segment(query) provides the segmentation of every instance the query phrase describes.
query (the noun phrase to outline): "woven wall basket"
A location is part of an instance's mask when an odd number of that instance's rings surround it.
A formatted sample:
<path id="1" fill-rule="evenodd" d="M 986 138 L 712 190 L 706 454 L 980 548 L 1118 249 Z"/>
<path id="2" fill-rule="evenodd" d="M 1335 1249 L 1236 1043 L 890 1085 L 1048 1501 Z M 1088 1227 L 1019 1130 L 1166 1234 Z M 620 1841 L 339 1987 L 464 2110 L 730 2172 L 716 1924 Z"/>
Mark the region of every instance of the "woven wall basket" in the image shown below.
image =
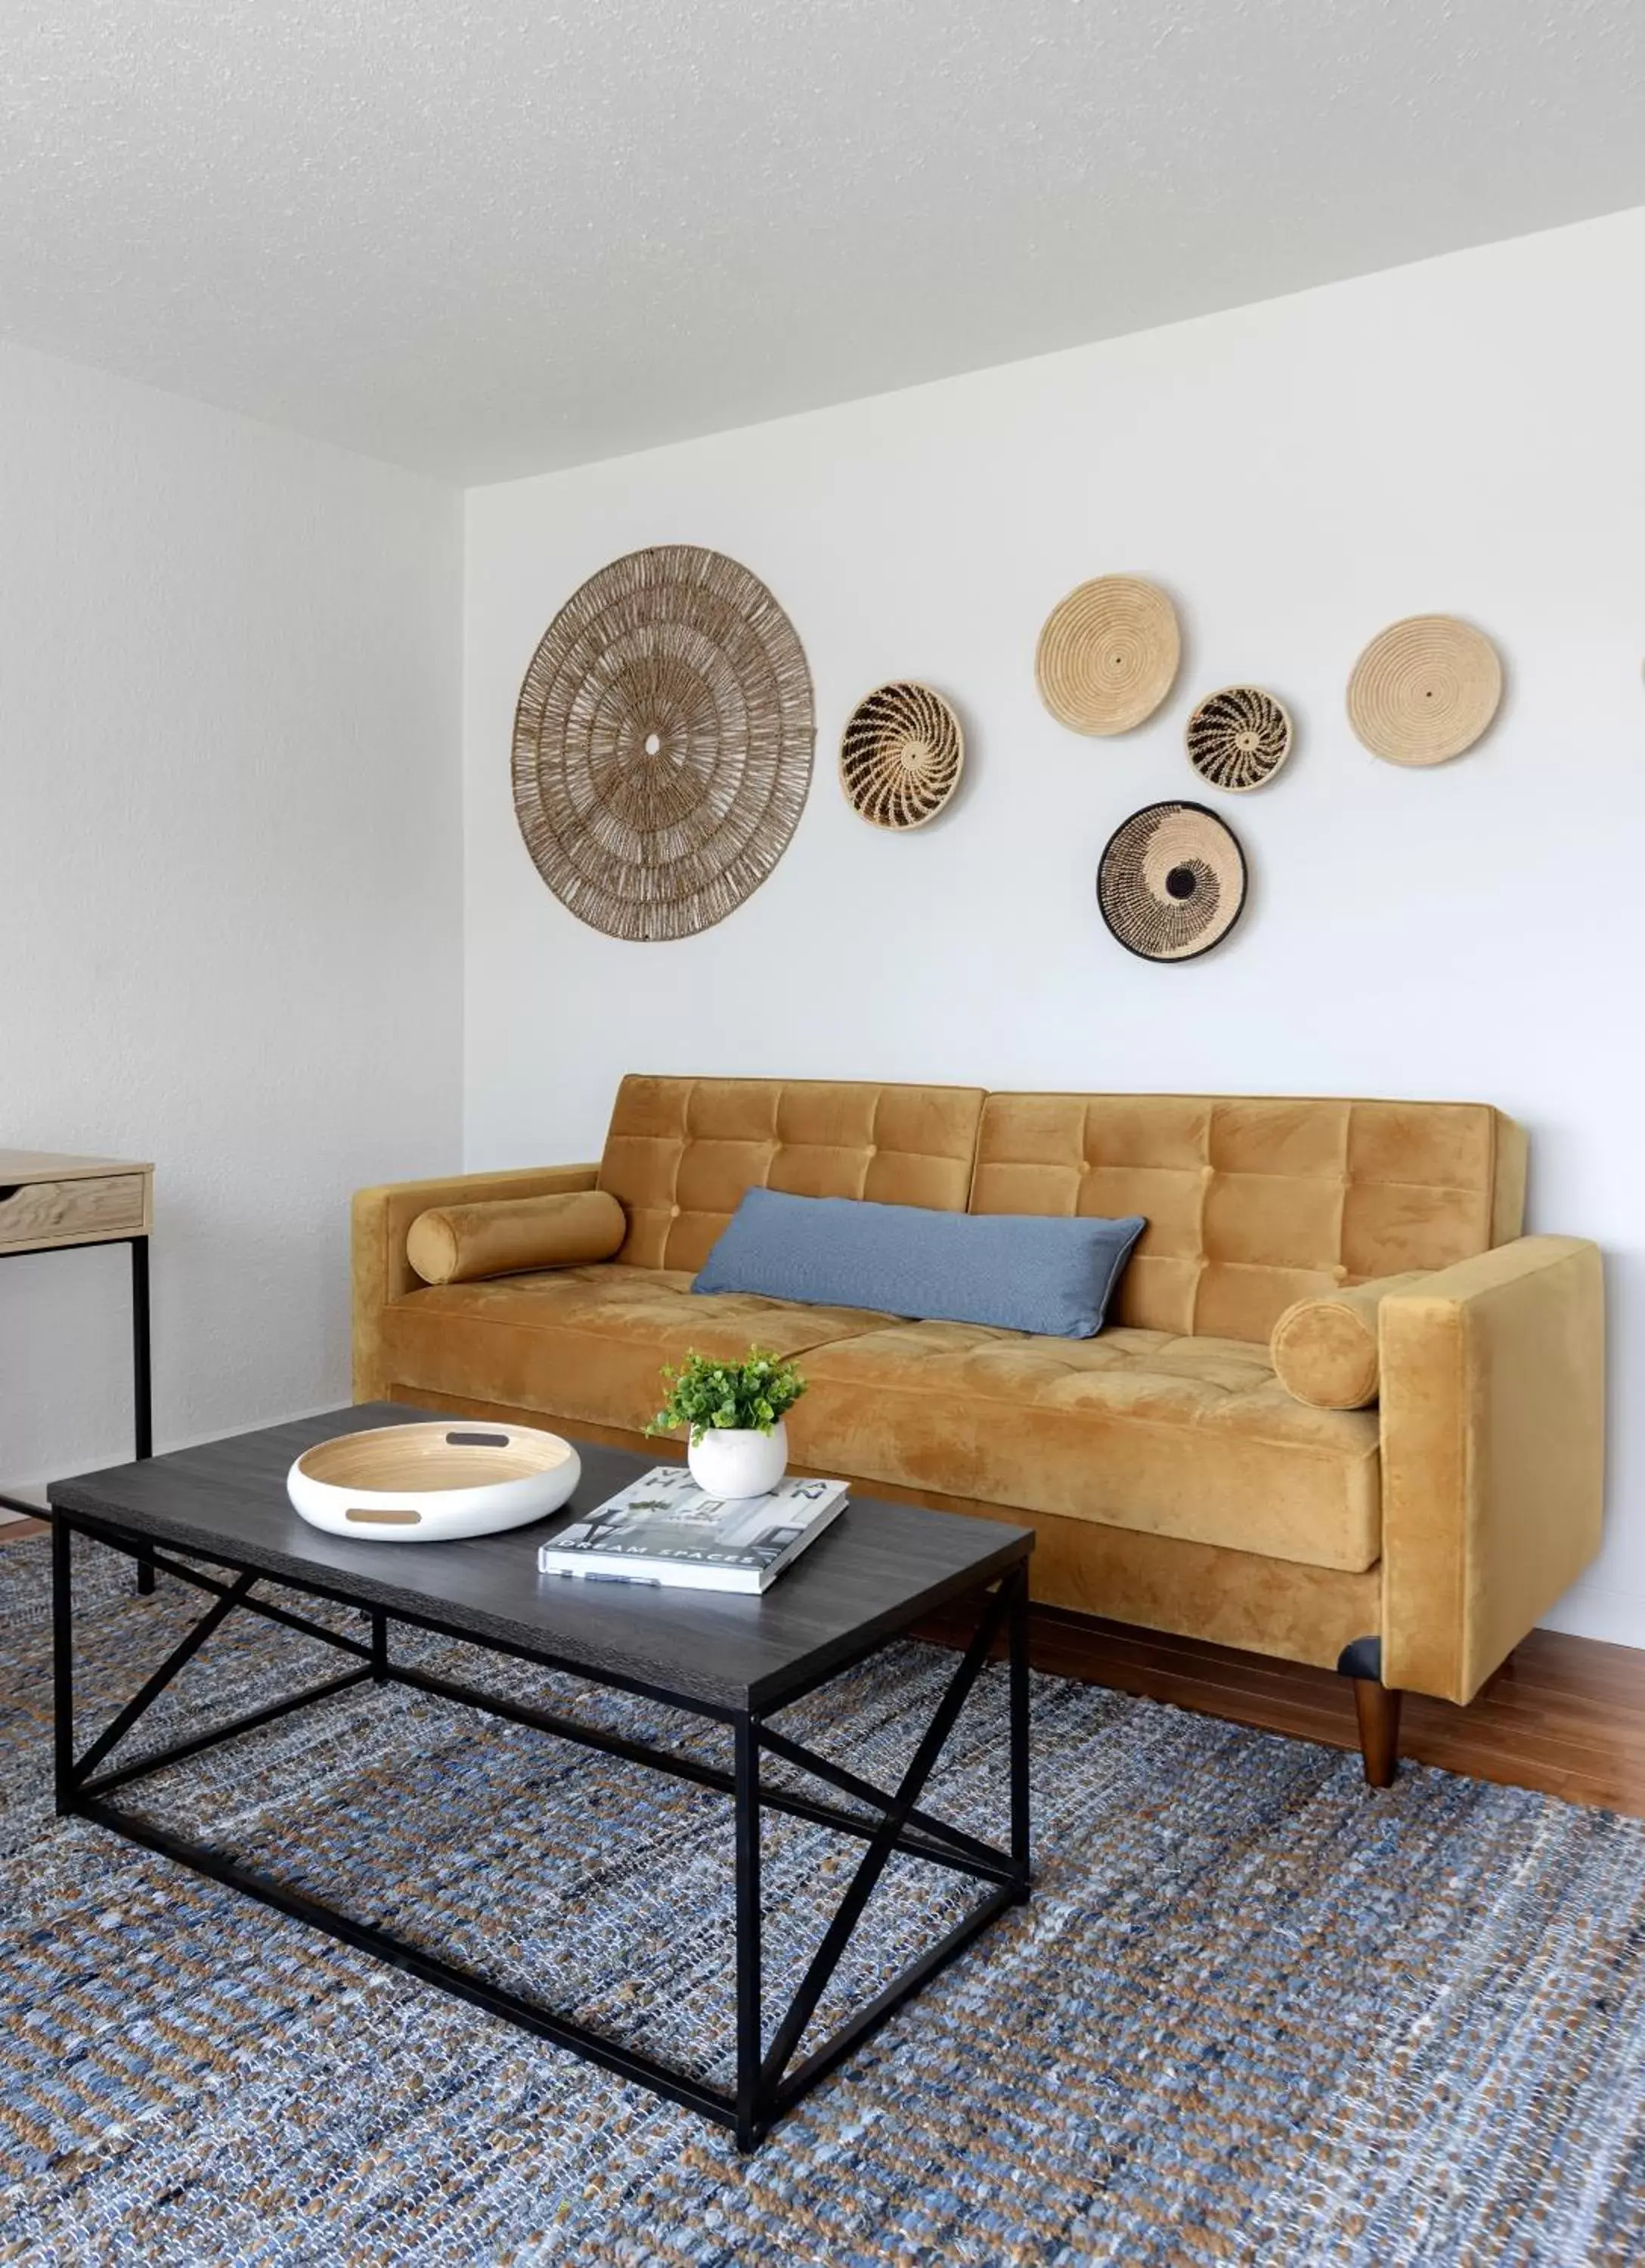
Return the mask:
<path id="1" fill-rule="evenodd" d="M 1040 696 L 1053 716 L 1075 732 L 1107 737 L 1131 730 L 1154 713 L 1172 689 L 1180 659 L 1180 630 L 1170 597 L 1156 585 L 1134 576 L 1113 575 L 1084 583 L 1058 604 L 1044 625 L 1036 648 L 1035 669 Z"/>
<path id="2" fill-rule="evenodd" d="M 1267 783 L 1290 756 L 1294 736 L 1291 718 L 1283 705 L 1265 690 L 1251 686 L 1235 686 L 1208 696 L 1194 711 L 1185 727 L 1185 747 L 1193 770 L 1209 785 L 1236 792 L 1247 792 Z"/>
<path id="3" fill-rule="evenodd" d="M 1133 954 L 1155 961 L 1178 961 L 1199 956 L 1225 938 L 1244 908 L 1248 872 L 1238 839 L 1217 815 L 1197 803 L 1172 801 L 1145 807 L 1123 822 L 1104 847 L 1095 886 L 1101 913 L 1112 935 Z"/>
<path id="4" fill-rule="evenodd" d="M 1484 734 L 1497 711 L 1502 688 L 1501 662 L 1488 637 L 1454 616 L 1427 615 L 1402 620 L 1383 631 L 1367 646 L 1354 666 L 1347 693 L 1348 716 L 1356 735 L 1372 754 L 1408 767 L 1427 767 L 1447 761 L 1469 748 Z"/>
<path id="5" fill-rule="evenodd" d="M 635 552 L 610 563 L 580 586 L 550 625 L 526 674 L 516 712 L 512 755 L 515 809 L 528 850 L 542 879 L 577 917 L 611 936 L 637 940 L 682 939 L 719 923 L 765 880 L 788 843 L 809 788 L 815 739 L 812 682 L 794 628 L 766 586 L 738 563 L 708 549 L 676 544 Z"/>
<path id="6" fill-rule="evenodd" d="M 885 828 L 904 831 L 926 825 L 941 811 L 960 783 L 964 760 L 963 737 L 957 716 L 948 703 L 928 687 L 910 681 L 883 685 L 864 697 L 849 718 L 842 739 L 839 760 L 842 787 L 853 809 L 863 818 Z"/>

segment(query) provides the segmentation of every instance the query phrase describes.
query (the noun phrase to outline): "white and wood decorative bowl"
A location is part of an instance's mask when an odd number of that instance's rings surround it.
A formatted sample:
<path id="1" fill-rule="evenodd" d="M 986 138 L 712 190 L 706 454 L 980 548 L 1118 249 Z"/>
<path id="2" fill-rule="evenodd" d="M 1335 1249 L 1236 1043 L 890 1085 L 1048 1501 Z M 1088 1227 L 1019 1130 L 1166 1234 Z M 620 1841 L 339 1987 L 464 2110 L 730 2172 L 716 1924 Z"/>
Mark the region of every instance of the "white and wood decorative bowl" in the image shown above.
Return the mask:
<path id="1" fill-rule="evenodd" d="M 287 1491 L 299 1515 L 319 1529 L 368 1540 L 404 1543 L 443 1541 L 480 1535 L 525 1525 L 559 1509 L 570 1498 L 581 1475 L 576 1448 L 559 1436 L 534 1429 L 457 1418 L 369 1430 L 335 1438 L 304 1452 L 289 1469 Z"/>

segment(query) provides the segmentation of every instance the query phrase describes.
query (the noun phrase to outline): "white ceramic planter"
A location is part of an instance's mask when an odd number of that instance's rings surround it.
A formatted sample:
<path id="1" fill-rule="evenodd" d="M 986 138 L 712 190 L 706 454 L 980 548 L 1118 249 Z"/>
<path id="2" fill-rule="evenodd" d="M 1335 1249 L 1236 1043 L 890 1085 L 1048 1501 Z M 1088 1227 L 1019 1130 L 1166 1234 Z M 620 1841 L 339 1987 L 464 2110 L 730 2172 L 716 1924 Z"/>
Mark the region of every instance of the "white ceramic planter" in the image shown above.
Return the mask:
<path id="1" fill-rule="evenodd" d="M 779 1419 L 769 1434 L 754 1429 L 710 1429 L 690 1444 L 687 1459 L 693 1479 L 708 1495 L 734 1500 L 767 1494 L 785 1475 L 787 1459 L 787 1440 L 785 1422 Z"/>

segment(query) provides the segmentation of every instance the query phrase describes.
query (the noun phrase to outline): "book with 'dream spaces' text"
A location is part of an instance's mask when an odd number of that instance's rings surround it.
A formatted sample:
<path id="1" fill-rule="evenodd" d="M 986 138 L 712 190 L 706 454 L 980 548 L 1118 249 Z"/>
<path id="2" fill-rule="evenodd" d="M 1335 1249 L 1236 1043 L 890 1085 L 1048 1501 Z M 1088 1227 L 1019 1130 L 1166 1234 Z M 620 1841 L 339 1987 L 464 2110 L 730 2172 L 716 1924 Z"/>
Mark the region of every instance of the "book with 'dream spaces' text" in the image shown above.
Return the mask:
<path id="1" fill-rule="evenodd" d="M 765 1496 L 735 1500 L 712 1497 L 696 1484 L 684 1465 L 656 1467 L 592 1512 L 573 1521 L 538 1549 L 538 1567 L 542 1574 L 756 1594 L 764 1591 L 837 1518 L 848 1499 L 845 1481 L 786 1476 Z"/>

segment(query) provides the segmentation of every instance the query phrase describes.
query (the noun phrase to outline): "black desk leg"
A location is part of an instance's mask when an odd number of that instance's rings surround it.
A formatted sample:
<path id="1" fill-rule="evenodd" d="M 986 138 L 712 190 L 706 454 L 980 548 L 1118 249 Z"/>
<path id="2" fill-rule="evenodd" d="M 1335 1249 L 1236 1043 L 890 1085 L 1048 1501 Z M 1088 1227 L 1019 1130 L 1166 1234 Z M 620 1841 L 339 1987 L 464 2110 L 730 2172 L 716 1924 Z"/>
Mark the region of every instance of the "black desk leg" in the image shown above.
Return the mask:
<path id="1" fill-rule="evenodd" d="M 71 1535 L 65 1519 L 60 1512 L 53 1515 L 51 1540 L 54 1668 L 54 1771 L 55 1811 L 60 1817 L 71 1812 L 75 1784 L 71 1571 Z"/>
<path id="2" fill-rule="evenodd" d="M 148 1236 L 144 1234 L 130 1239 L 132 1334 L 136 1459 L 145 1460 L 152 1455 L 152 1415 Z M 151 1595 L 155 1588 L 155 1572 L 151 1551 L 142 1551 L 136 1560 L 136 1589 L 140 1595 Z"/>

